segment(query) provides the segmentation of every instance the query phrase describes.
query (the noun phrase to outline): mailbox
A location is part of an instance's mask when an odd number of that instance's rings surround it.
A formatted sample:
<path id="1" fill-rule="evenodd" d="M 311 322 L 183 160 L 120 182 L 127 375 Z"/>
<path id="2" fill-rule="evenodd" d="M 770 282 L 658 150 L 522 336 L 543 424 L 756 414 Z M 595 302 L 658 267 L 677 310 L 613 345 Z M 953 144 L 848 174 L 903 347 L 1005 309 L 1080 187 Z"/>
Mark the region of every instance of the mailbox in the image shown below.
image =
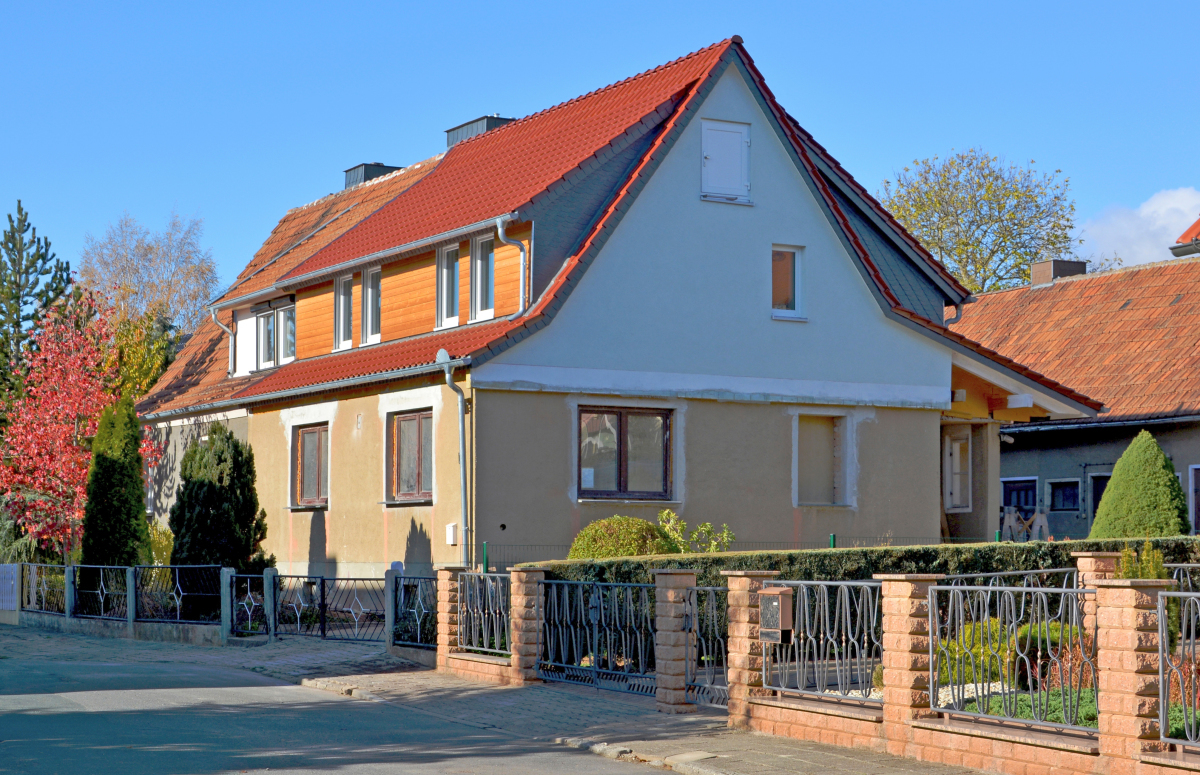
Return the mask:
<path id="1" fill-rule="evenodd" d="M 791 587 L 765 587 L 759 592 L 760 608 L 760 641 L 779 644 L 791 644 L 793 625 L 793 591 Z"/>

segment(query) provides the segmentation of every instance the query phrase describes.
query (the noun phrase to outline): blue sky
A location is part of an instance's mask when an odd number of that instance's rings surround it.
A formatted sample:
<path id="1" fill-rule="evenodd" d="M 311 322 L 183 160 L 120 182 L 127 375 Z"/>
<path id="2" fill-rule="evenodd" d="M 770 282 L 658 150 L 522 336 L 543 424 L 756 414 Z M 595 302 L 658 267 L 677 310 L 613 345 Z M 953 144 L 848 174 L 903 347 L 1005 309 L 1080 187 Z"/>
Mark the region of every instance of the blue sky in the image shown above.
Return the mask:
<path id="1" fill-rule="evenodd" d="M 1200 212 L 1199 75 L 1182 31 L 1196 27 L 1195 4 L 1035 3 L 854 4 L 793 2 L 671 3 L 235 4 L 98 4 L 4 3 L 6 38 L 0 65 L 9 77 L 9 111 L 0 127 L 7 158 L 0 167 L 0 212 L 12 211 L 19 197 L 60 256 L 76 262 L 87 232 L 98 236 L 126 210 L 151 229 L 162 229 L 172 209 L 202 219 L 224 283 L 235 277 L 284 211 L 342 187 L 344 169 L 362 161 L 408 164 L 443 150 L 445 129 L 488 112 L 520 117 L 739 33 L 782 104 L 870 190 L 911 160 L 973 146 L 1070 175 L 1085 240 L 1081 254 L 1122 252 L 1128 263 L 1170 257 L 1162 249 Z"/>

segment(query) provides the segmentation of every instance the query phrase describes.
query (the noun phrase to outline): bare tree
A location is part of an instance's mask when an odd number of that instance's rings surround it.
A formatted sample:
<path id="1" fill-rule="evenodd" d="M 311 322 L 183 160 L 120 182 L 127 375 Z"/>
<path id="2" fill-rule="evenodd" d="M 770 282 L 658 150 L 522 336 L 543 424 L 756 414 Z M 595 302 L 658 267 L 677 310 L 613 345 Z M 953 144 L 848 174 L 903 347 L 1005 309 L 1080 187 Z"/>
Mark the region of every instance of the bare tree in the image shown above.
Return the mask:
<path id="1" fill-rule="evenodd" d="M 182 334 L 193 332 L 206 314 L 204 305 L 213 297 L 217 288 L 217 274 L 211 251 L 202 247 L 203 223 L 201 219 L 183 219 L 174 211 L 163 232 L 151 233 L 127 212 L 115 223 L 110 225 L 102 240 L 86 235 L 80 270 L 80 281 L 111 297 L 120 319 L 140 318 L 148 314 L 168 316 Z"/>

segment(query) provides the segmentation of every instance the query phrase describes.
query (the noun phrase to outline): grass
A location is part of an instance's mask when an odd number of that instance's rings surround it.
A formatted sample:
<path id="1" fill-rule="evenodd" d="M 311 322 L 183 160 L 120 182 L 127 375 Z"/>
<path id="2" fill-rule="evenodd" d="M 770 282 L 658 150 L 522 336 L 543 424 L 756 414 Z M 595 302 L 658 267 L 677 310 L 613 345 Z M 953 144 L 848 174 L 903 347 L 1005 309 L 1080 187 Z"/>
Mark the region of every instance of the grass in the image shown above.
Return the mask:
<path id="1" fill-rule="evenodd" d="M 1080 689 L 1077 712 L 1074 720 L 1064 720 L 1062 689 L 1053 689 L 1048 692 L 1045 710 L 1045 716 L 1041 721 L 1059 724 L 1069 724 L 1075 726 L 1097 728 L 1098 721 L 1095 689 Z M 1016 711 L 1010 715 L 1005 713 L 1001 698 L 997 696 L 992 697 L 986 710 L 978 710 L 974 700 L 967 702 L 963 711 L 1027 720 L 1034 720 L 1031 698 L 1028 693 L 1022 692 L 1016 695 Z M 1011 707 L 1012 698 L 1008 697 L 1009 701 Z"/>

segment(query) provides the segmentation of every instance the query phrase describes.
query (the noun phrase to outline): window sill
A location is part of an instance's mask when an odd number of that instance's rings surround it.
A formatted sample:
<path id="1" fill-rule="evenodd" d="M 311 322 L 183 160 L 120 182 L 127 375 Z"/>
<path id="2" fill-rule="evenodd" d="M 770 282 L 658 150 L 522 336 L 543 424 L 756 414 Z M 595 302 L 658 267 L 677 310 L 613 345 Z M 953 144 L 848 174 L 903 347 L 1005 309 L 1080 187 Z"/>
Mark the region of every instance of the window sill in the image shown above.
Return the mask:
<path id="1" fill-rule="evenodd" d="M 327 501 L 321 504 L 290 504 L 287 508 L 291 511 L 323 511 L 328 509 L 328 503 Z"/>
<path id="2" fill-rule="evenodd" d="M 494 309 L 481 311 L 473 316 L 471 322 L 481 322 L 494 319 L 495 315 Z"/>
<path id="3" fill-rule="evenodd" d="M 955 514 L 970 513 L 974 510 L 970 507 L 959 507 L 957 508 L 950 508 L 944 509 L 944 513 L 949 514 Z"/>
<path id="4" fill-rule="evenodd" d="M 778 320 L 794 322 L 808 322 L 808 317 L 794 313 L 776 310 L 772 310 L 771 316 L 773 320 Z"/>
<path id="5" fill-rule="evenodd" d="M 701 201 L 705 201 L 726 204 L 749 206 L 754 206 L 754 204 L 750 199 L 740 197 L 716 194 L 706 194 L 702 193 L 700 196 Z"/>
<path id="6" fill-rule="evenodd" d="M 435 326 L 434 331 L 440 331 L 447 330 L 459 327 L 458 319 L 453 319 L 455 320 L 445 322 L 440 325 Z"/>
<path id="7" fill-rule="evenodd" d="M 653 504 L 682 505 L 682 501 L 667 499 L 647 499 L 629 498 L 631 499 L 617 498 L 576 497 L 577 503 L 597 503 L 610 504 L 614 503 L 635 505 L 642 504 Z"/>
<path id="8" fill-rule="evenodd" d="M 796 503 L 796 507 L 814 507 L 829 508 L 850 509 L 855 507 L 851 504 L 845 503 L 806 502 Z"/>
<path id="9" fill-rule="evenodd" d="M 380 502 L 380 504 L 389 507 L 418 506 L 425 506 L 432 505 L 434 499 L 430 498 L 422 498 L 398 500 L 387 500 Z"/>

